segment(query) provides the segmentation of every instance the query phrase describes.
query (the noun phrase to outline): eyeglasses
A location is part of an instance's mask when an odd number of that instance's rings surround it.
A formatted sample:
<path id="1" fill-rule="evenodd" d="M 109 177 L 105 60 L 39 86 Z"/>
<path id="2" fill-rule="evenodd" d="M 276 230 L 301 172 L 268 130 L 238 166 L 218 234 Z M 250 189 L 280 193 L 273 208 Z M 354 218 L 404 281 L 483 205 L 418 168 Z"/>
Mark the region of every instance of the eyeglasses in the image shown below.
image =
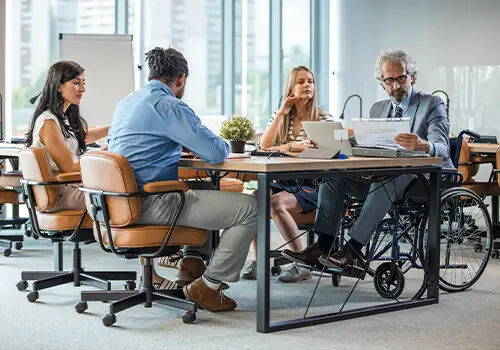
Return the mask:
<path id="1" fill-rule="evenodd" d="M 390 77 L 388 78 L 382 78 L 382 81 L 388 86 L 392 86 L 396 82 L 400 85 L 404 84 L 410 74 L 407 72 L 406 74 L 399 76 L 395 78 Z"/>

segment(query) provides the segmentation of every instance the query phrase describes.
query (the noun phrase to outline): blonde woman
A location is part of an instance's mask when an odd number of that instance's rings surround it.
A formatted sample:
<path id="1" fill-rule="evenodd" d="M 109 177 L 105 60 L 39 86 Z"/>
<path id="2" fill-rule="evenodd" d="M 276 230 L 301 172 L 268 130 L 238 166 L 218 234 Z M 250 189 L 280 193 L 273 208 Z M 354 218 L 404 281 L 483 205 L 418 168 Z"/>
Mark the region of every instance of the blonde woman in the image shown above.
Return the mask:
<path id="1" fill-rule="evenodd" d="M 314 75 L 306 66 L 297 66 L 289 73 L 286 81 L 284 93 L 284 101 L 280 109 L 271 116 L 266 129 L 258 143 L 259 148 L 267 150 L 274 150 L 294 152 L 301 152 L 305 149 L 314 146 L 307 138 L 302 125 L 302 121 L 325 121 L 328 115 L 317 106 L 317 100 Z M 285 182 L 281 181 L 271 184 L 272 193 L 271 200 L 271 215 L 279 230 L 291 250 L 299 252 L 303 249 L 300 239 L 295 239 L 299 234 L 298 228 L 293 218 L 293 214 L 310 212 L 316 209 L 318 196 L 315 185 L 310 181 L 304 181 L 299 187 L 295 180 Z M 311 279 L 311 271 L 294 264 L 283 271 L 278 280 L 287 283 Z M 253 256 L 246 264 L 242 274 L 243 279 L 256 279 L 256 239 L 252 243 Z"/>

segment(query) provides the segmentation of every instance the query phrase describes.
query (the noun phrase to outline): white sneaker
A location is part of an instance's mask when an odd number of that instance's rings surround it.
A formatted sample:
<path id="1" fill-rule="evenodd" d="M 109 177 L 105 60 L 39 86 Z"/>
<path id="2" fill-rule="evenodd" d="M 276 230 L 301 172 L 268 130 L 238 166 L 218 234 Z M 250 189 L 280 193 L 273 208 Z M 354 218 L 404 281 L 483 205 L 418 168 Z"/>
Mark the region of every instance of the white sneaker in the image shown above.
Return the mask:
<path id="1" fill-rule="evenodd" d="M 245 265 L 242 271 L 241 277 L 242 279 L 251 280 L 256 280 L 257 278 L 257 262 L 253 260 L 248 260 Z"/>
<path id="2" fill-rule="evenodd" d="M 291 283 L 300 282 L 300 281 L 312 279 L 312 274 L 310 270 L 299 266 L 297 264 L 293 264 L 288 268 L 287 269 L 282 271 L 282 272 L 278 278 L 279 281 L 285 283 Z"/>

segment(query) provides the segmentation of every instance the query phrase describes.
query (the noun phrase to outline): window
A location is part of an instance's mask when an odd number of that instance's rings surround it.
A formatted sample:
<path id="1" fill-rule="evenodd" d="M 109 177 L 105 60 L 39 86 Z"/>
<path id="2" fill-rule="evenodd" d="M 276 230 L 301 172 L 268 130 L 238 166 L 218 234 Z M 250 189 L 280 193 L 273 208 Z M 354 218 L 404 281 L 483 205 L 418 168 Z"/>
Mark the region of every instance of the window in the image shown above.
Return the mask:
<path id="1" fill-rule="evenodd" d="M 144 46 L 142 49 L 141 62 L 144 62 L 144 53 L 157 46 L 166 48 L 171 47 L 181 52 L 188 62 L 189 70 L 189 75 L 183 100 L 199 115 L 220 115 L 222 108 L 221 100 L 222 70 L 222 0 L 177 0 L 173 1 L 157 0 L 144 1 L 144 17 L 142 21 Z M 147 64 L 143 64 L 142 82 L 147 83 L 148 71 Z"/>
<path id="2" fill-rule="evenodd" d="M 270 112 L 269 105 L 269 20 L 269 0 L 238 0 L 235 4 L 235 93 L 235 112 L 246 116 L 253 121 L 257 131 L 263 131 L 266 127 Z"/>
<path id="3" fill-rule="evenodd" d="M 303 65 L 310 68 L 310 1 L 308 0 L 282 0 L 282 37 L 283 59 L 283 84 L 286 80 L 286 77 L 293 67 Z M 277 106 L 278 101 L 271 101 Z"/>
<path id="4" fill-rule="evenodd" d="M 50 65 L 58 60 L 58 33 L 75 33 L 106 34 L 115 33 L 115 0 L 100 0 L 97 4 L 94 0 L 51 1 L 29 0 L 10 0 L 7 15 L 10 21 L 10 37 L 7 57 L 9 74 L 7 81 L 7 88 L 10 93 L 10 104 L 12 108 L 6 111 L 7 125 L 11 124 L 11 137 L 23 137 L 27 131 L 29 120 L 34 110 L 35 106 L 29 103 L 29 99 L 40 92 L 46 77 L 47 70 Z"/>

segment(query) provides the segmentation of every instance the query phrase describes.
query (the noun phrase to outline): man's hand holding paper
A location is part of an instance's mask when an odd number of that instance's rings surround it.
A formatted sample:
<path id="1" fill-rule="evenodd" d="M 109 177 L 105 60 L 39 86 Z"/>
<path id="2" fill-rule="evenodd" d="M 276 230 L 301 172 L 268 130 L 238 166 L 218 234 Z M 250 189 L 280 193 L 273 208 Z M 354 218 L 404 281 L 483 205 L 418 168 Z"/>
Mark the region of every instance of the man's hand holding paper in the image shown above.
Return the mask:
<path id="1" fill-rule="evenodd" d="M 406 149 L 413 151 L 422 151 L 428 153 L 430 147 L 427 141 L 421 139 L 418 135 L 409 133 L 398 133 L 394 139 L 397 144 Z"/>

